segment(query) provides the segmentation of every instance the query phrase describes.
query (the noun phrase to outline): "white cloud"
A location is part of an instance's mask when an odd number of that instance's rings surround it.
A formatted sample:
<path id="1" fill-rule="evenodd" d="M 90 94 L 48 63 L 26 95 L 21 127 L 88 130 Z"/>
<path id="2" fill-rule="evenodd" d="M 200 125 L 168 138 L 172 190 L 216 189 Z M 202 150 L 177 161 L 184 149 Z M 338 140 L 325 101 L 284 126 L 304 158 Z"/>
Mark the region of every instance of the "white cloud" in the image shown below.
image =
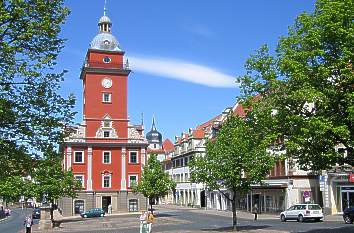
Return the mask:
<path id="1" fill-rule="evenodd" d="M 208 67 L 192 63 L 187 61 L 183 61 L 167 58 L 155 58 L 147 57 L 133 56 L 129 58 L 130 66 L 133 71 L 151 74 L 156 76 L 181 80 L 198 84 L 211 87 L 231 88 L 238 86 L 235 82 L 235 77 L 221 72 L 215 69 Z"/>
<path id="2" fill-rule="evenodd" d="M 209 38 L 213 36 L 214 34 L 210 29 L 205 26 L 198 24 L 196 24 L 192 25 L 185 26 L 186 31 L 194 34 L 200 36 L 207 38 Z"/>

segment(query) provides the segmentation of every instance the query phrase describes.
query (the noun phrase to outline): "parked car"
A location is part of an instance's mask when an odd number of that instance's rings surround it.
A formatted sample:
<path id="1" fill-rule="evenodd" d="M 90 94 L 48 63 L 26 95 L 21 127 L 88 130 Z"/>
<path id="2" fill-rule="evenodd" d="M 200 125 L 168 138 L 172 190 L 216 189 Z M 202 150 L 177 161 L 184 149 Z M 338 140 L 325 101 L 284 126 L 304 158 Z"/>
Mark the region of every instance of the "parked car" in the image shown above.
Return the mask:
<path id="1" fill-rule="evenodd" d="M 105 211 L 101 208 L 92 208 L 87 211 L 80 214 L 81 216 L 81 217 L 85 218 L 92 217 L 103 217 L 105 215 Z"/>
<path id="2" fill-rule="evenodd" d="M 354 206 L 352 206 L 350 207 L 345 209 L 343 213 L 343 218 L 345 223 L 348 224 L 352 224 L 354 221 Z"/>
<path id="3" fill-rule="evenodd" d="M 32 218 L 35 219 L 40 219 L 40 208 L 34 208 L 32 214 Z"/>
<path id="4" fill-rule="evenodd" d="M 292 206 L 286 210 L 280 213 L 280 218 L 283 223 L 287 220 L 296 220 L 300 222 L 304 222 L 305 220 L 312 219 L 316 221 L 319 221 L 324 218 L 322 208 L 317 204 L 297 204 Z"/>

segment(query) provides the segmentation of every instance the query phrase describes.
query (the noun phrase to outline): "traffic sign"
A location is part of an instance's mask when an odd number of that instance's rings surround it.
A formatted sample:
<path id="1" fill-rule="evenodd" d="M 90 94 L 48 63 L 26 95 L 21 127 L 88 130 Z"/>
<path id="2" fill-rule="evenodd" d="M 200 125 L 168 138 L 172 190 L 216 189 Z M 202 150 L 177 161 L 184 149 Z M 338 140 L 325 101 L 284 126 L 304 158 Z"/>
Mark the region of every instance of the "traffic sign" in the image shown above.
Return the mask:
<path id="1" fill-rule="evenodd" d="M 305 198 L 311 197 L 310 196 L 310 192 L 308 191 L 304 191 L 303 195 L 304 197 Z"/>

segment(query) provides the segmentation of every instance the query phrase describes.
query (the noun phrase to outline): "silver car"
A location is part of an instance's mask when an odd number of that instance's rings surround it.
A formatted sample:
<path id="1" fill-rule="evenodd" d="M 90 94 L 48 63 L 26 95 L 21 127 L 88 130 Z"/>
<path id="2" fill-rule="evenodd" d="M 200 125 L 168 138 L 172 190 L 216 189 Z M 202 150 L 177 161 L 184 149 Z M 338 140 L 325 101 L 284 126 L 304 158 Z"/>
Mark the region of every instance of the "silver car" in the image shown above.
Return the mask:
<path id="1" fill-rule="evenodd" d="M 292 206 L 286 210 L 280 213 L 280 219 L 283 223 L 287 220 L 296 220 L 300 222 L 303 222 L 308 219 L 312 219 L 316 221 L 317 221 L 323 220 L 323 212 L 321 207 L 317 204 L 297 204 Z"/>

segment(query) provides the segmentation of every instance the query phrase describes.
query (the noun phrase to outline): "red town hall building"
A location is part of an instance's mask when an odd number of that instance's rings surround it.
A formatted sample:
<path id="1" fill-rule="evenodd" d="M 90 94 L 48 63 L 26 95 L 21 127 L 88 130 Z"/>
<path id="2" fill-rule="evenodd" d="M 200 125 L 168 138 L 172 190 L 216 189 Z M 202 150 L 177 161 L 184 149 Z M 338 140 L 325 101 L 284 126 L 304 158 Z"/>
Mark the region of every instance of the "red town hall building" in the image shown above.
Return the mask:
<path id="1" fill-rule="evenodd" d="M 74 215 L 92 208 L 102 208 L 107 211 L 111 208 L 113 213 L 117 212 L 138 211 L 146 208 L 146 199 L 141 195 L 131 193 L 131 186 L 141 178 L 142 168 L 146 161 L 146 150 L 148 143 L 144 136 L 144 125 L 130 125 L 127 112 L 127 94 L 128 76 L 130 72 L 128 65 L 124 61 L 124 53 L 119 46 L 118 42 L 111 32 L 112 23 L 105 14 L 98 22 L 99 32 L 92 41 L 87 53 L 80 77 L 83 83 L 83 121 L 80 125 L 70 128 L 70 134 L 62 146 L 64 154 L 63 165 L 64 169 L 72 171 L 76 179 L 82 182 L 83 188 L 78 194 L 77 198 L 63 198 L 58 201 L 58 205 L 64 216 Z"/>

